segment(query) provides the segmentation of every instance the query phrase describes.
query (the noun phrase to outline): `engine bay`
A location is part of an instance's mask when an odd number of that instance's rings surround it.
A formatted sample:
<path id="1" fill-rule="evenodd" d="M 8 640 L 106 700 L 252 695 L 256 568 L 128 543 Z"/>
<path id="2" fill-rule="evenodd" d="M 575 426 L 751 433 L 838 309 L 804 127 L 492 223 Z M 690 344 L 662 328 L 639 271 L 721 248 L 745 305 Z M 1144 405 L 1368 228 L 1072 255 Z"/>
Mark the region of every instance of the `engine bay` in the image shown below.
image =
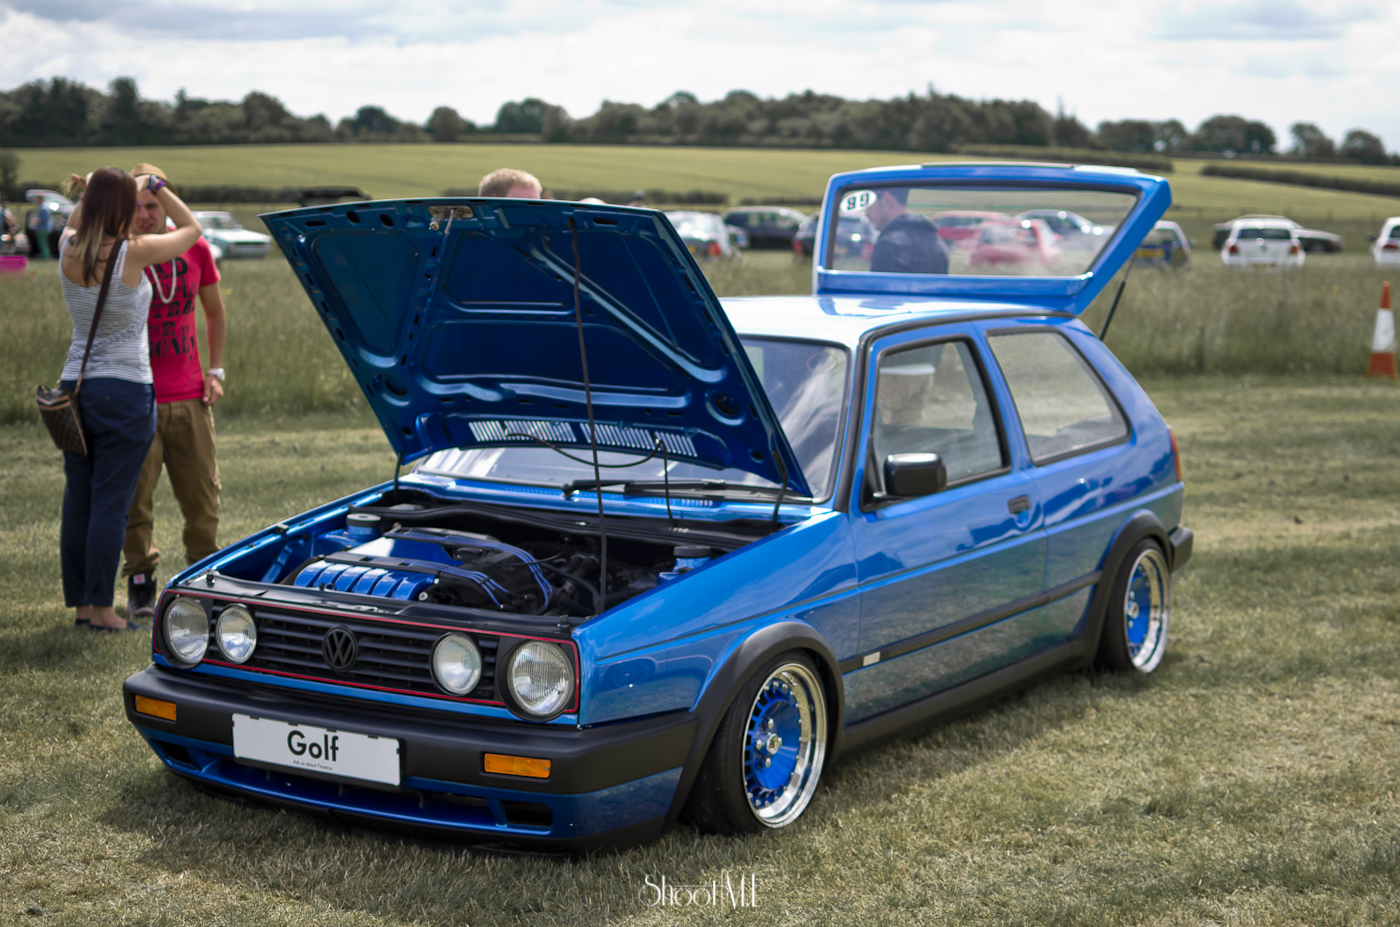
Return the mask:
<path id="1" fill-rule="evenodd" d="M 224 571 L 230 574 L 299 588 L 362 595 L 398 603 L 425 603 L 524 616 L 579 618 L 597 614 L 691 571 L 752 538 L 721 531 L 685 528 L 649 520 L 609 521 L 605 565 L 602 534 L 586 522 L 542 512 L 531 518 L 520 512 L 460 504 L 414 492 L 389 494 L 375 504 L 354 507 L 340 521 L 288 537 L 275 559 Z"/>

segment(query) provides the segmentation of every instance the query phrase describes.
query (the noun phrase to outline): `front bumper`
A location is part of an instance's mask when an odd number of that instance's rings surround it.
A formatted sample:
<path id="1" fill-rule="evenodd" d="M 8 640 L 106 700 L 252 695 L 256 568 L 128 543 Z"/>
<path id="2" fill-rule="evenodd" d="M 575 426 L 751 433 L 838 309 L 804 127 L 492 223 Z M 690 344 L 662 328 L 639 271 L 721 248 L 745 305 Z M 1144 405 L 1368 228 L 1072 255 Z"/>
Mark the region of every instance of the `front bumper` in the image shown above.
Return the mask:
<path id="1" fill-rule="evenodd" d="M 691 712 L 585 729 L 542 726 L 391 707 L 347 698 L 313 699 L 260 686 L 243 686 L 151 665 L 127 679 L 122 687 L 127 716 L 171 771 L 211 790 L 323 814 L 351 823 L 466 841 L 548 846 L 577 851 L 653 840 L 663 828 L 699 723 Z M 247 762 L 234 758 L 232 717 L 235 713 L 398 740 L 402 784 L 398 788 Z M 487 752 L 550 759 L 548 780 L 485 773 L 482 755 Z M 136 695 L 176 703 L 175 722 L 136 711 Z"/>

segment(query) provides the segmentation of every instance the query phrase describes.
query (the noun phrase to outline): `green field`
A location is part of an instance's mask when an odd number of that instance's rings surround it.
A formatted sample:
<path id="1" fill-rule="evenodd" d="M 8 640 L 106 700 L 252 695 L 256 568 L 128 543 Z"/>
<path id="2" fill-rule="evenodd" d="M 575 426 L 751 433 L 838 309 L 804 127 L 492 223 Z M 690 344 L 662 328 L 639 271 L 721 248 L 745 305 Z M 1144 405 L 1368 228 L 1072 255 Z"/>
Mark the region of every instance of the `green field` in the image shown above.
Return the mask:
<path id="1" fill-rule="evenodd" d="M 445 189 L 473 187 L 485 173 L 506 165 L 534 172 L 546 186 L 564 190 L 657 188 L 676 191 L 699 189 L 727 193 L 731 199 L 774 197 L 821 197 L 830 174 L 861 168 L 932 161 L 985 159 L 903 152 L 564 145 L 307 145 L 100 149 L 20 149 L 20 178 L 54 182 L 72 172 L 84 172 L 107 163 L 128 168 L 141 160 L 158 164 L 174 179 L 188 183 L 273 187 L 342 184 L 357 186 L 377 198 L 439 195 Z M 1381 218 L 1400 213 L 1400 199 L 1199 176 L 1200 161 L 1181 161 L 1170 180 L 1179 209 L 1236 215 L 1250 211 L 1363 222 L 1375 232 Z"/>
<path id="2" fill-rule="evenodd" d="M 1196 377 L 1148 380 L 1146 386 L 1179 436 L 1187 483 L 1186 522 L 1198 532 L 1195 557 L 1177 584 L 1170 645 L 1161 669 L 1148 680 L 1084 673 L 1060 677 L 970 716 L 835 766 L 802 822 L 780 833 L 730 841 L 676 827 L 651 847 L 570 862 L 497 856 L 331 828 L 315 818 L 208 798 L 166 773 L 122 716 L 120 680 L 148 663 L 149 641 L 75 630 L 59 599 L 56 549 L 62 476 L 57 454 L 36 424 L 0 426 L 0 782 L 0 922 L 67 925 L 580 925 L 1049 925 L 1388 925 L 1400 922 L 1400 754 L 1395 747 L 1400 715 L 1400 477 L 1395 468 L 1400 389 L 1390 383 L 1314 375 L 1309 377 Z M 234 417 L 220 421 L 226 541 L 391 474 L 393 461 L 380 432 L 361 413 Z M 744 911 L 650 907 L 647 879 L 695 884 L 725 878 L 755 877 L 758 905 Z M 157 540 L 167 553 L 178 549 L 177 507 L 164 487 L 157 495 Z"/>
<path id="3" fill-rule="evenodd" d="M 1288 273 L 1227 270 L 1210 248 L 1200 248 L 1193 268 L 1176 272 L 1143 267 L 1132 271 L 1106 342 L 1135 374 L 1364 372 L 1381 284 L 1397 274 L 1375 269 L 1367 256 L 1313 254 L 1303 270 Z M 286 262 L 276 255 L 261 261 L 225 261 L 222 268 L 230 334 L 225 356 L 227 394 L 219 410 L 226 414 L 293 415 L 313 410 L 330 412 L 363 409 L 362 395 Z M 0 277 L 0 302 L 10 323 L 9 337 L 0 341 L 0 423 L 32 420 L 34 386 L 55 381 L 72 334 L 53 262 L 32 262 L 33 275 Z M 707 277 L 720 296 L 809 293 L 811 266 L 782 251 L 749 252 L 736 261 L 704 264 Z M 1097 332 L 1118 289 L 1115 280 L 1086 313 L 1086 322 Z"/>

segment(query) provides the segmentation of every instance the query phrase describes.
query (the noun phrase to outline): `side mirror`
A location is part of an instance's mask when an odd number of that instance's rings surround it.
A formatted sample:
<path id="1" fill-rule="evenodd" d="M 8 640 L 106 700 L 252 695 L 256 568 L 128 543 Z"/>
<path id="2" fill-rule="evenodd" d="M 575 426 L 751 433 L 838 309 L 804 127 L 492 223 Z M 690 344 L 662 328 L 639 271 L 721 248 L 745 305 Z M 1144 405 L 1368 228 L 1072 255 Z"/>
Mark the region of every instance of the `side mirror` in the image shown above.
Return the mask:
<path id="1" fill-rule="evenodd" d="M 1367 235 L 1367 242 L 1376 242 L 1378 239 L 1378 235 Z"/>
<path id="2" fill-rule="evenodd" d="M 885 491 L 888 496 L 909 497 L 929 495 L 943 491 L 948 486 L 946 464 L 938 454 L 928 453 L 891 454 L 885 458 L 883 466 Z"/>
<path id="3" fill-rule="evenodd" d="M 1195 239 L 1188 239 L 1188 244 L 1193 247 L 1197 244 L 1197 240 Z"/>

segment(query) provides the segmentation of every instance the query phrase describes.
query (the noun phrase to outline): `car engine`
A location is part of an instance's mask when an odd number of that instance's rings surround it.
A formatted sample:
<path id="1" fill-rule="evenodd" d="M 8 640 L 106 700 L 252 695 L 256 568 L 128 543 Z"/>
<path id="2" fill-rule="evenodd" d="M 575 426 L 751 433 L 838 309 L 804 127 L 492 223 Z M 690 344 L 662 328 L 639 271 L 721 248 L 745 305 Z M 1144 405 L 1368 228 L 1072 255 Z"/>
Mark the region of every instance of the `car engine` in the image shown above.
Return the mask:
<path id="1" fill-rule="evenodd" d="M 280 581 L 286 585 L 364 595 L 404 602 L 425 602 L 525 615 L 579 616 L 597 613 L 704 564 L 713 553 L 708 547 L 676 547 L 668 558 L 663 547 L 649 545 L 642 552 L 666 558 L 655 564 L 637 565 L 609 555 L 606 590 L 598 590 L 599 556 L 595 539 L 560 537 L 556 540 L 529 539 L 513 545 L 486 534 L 445 528 L 395 525 L 382 532 L 380 515 L 351 513 L 343 530 L 319 536 L 319 545 L 344 548 L 315 556 L 293 569 Z"/>

